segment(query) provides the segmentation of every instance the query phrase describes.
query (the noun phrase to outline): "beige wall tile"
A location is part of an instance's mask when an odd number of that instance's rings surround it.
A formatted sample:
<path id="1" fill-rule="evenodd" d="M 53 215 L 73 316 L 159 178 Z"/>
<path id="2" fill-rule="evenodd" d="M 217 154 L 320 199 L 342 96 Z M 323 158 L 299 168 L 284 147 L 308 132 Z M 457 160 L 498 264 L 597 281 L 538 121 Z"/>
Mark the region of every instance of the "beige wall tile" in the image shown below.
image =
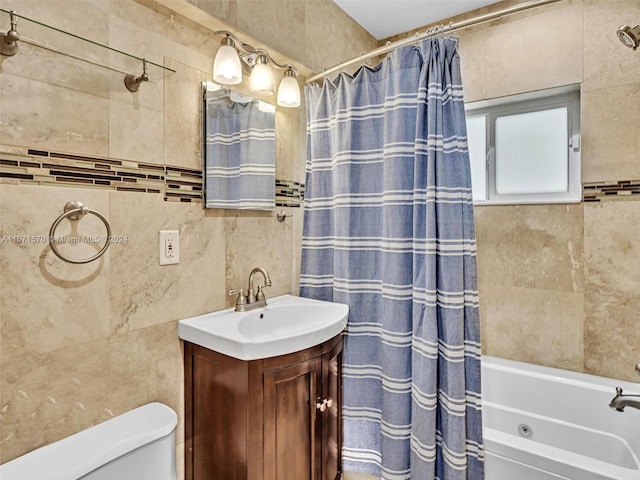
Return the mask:
<path id="1" fill-rule="evenodd" d="M 379 477 L 372 475 L 362 473 L 350 472 L 344 472 L 344 480 L 379 480 Z"/>
<path id="2" fill-rule="evenodd" d="M 553 290 L 561 292 L 582 292 L 584 279 L 583 268 L 583 234 L 582 230 L 583 214 L 581 204 L 568 204 L 566 205 L 542 205 L 488 206 L 486 216 L 486 240 L 482 246 L 481 254 L 484 258 L 480 262 L 485 273 L 483 278 L 487 284 Z"/>
<path id="3" fill-rule="evenodd" d="M 108 65 L 108 52 L 104 49 L 99 49 L 103 57 L 94 59 L 95 63 L 79 59 L 43 48 L 22 42 L 19 47 L 19 53 L 12 57 L 2 57 L 2 74 L 10 74 L 27 79 L 32 79 L 55 86 L 86 94 L 94 95 L 103 98 L 109 98 L 109 77 L 118 75 L 122 82 L 122 76 L 108 70 L 102 65 Z M 90 58 L 89 54 L 81 58 Z"/>
<path id="4" fill-rule="evenodd" d="M 637 220 L 640 216 L 640 202 L 629 201 L 625 202 L 610 202 L 585 206 L 585 264 L 586 284 L 585 327 L 585 369 L 590 372 L 608 377 L 637 381 L 633 368 L 640 360 L 640 314 L 636 306 L 640 303 L 640 249 L 636 240 L 640 237 L 640 227 Z"/>
<path id="5" fill-rule="evenodd" d="M 107 336 L 109 332 L 108 294 L 110 255 L 109 249 L 99 260 L 83 265 L 76 265 L 64 262 L 54 255 L 48 244 L 49 229 L 62 212 L 64 205 L 71 200 L 78 200 L 109 218 L 108 194 L 104 192 L 33 186 L 3 185 L 0 200 L 1 234 L 7 242 L 0 242 L 0 269 L 2 273 L 0 293 L 0 323 L 1 343 L 0 360 L 4 362 L 70 347 L 78 343 Z M 78 235 L 105 235 L 104 225 L 90 214 L 76 223 Z M 96 251 L 90 244 L 60 244 L 60 250 L 72 258 L 80 259 L 92 256 Z M 69 235 L 70 222 L 64 219 L 55 233 L 56 238 Z"/>
<path id="6" fill-rule="evenodd" d="M 187 0 L 191 3 L 215 17 L 223 21 L 231 26 L 237 27 L 237 0 Z"/>
<path id="7" fill-rule="evenodd" d="M 485 290 L 486 310 L 486 317 L 482 334 L 484 345 L 483 352 L 489 355 L 542 365 L 581 371 L 583 364 L 583 315 L 584 305 L 583 294 L 527 288 L 491 286 Z"/>
<path id="8" fill-rule="evenodd" d="M 624 85 L 638 82 L 638 71 L 640 71 L 640 56 L 638 52 L 624 46 L 617 38 L 616 31 L 619 26 L 625 24 L 633 26 L 640 22 L 640 2 L 636 0 L 609 0 L 604 2 L 600 0 L 585 0 L 584 15 L 584 83 L 582 87 L 584 91 Z"/>
<path id="9" fill-rule="evenodd" d="M 187 204 L 172 202 L 164 202 L 161 196 L 125 192 L 110 194 L 113 232 L 128 237 L 128 242 L 112 252 L 111 275 L 111 305 L 112 331 L 116 333 L 164 323 L 223 308 L 225 299 L 225 266 L 224 262 L 225 240 L 223 233 L 223 217 L 205 216 L 200 204 Z M 180 264 L 160 266 L 158 258 L 158 241 L 159 230 L 180 230 Z"/>
<path id="10" fill-rule="evenodd" d="M 277 107 L 276 112 L 276 178 L 281 179 L 304 181 L 304 176 L 300 180 L 300 163 L 304 163 L 306 156 L 306 136 L 304 135 L 306 128 L 306 120 L 302 130 L 300 116 L 305 117 L 305 111 L 297 108 L 283 108 Z"/>
<path id="11" fill-rule="evenodd" d="M 17 359 L 3 364 L 0 380 L 0 403 L 2 407 L 0 415 L 0 462 L 5 462 L 36 448 L 61 439 L 122 412 L 127 409 L 128 403 L 124 391 L 110 382 L 109 367 L 109 342 L 107 337 L 90 342 L 73 344 L 49 353 Z"/>
<path id="12" fill-rule="evenodd" d="M 61 439 L 134 408 L 153 401 L 159 401 L 173 408 L 178 413 L 177 444 L 183 443 L 182 355 L 174 321 L 166 324 L 89 342 L 75 344 L 57 351 L 9 362 L 3 365 L 0 393 L 1 414 L 0 437 L 1 463 L 7 461 L 38 447 Z"/>
<path id="13" fill-rule="evenodd" d="M 161 112 L 140 107 L 133 109 L 131 104 L 110 100 L 109 105 L 109 157 L 152 163 L 163 164 L 164 150 L 163 146 L 164 130 L 163 120 Z"/>
<path id="14" fill-rule="evenodd" d="M 366 30 L 354 24 L 353 20 L 349 17 L 334 3 L 330 0 L 310 0 L 304 2 L 306 10 L 305 16 L 306 26 L 306 35 L 304 42 L 306 49 L 305 64 L 313 70 L 319 72 L 331 66 L 357 56 L 364 51 L 368 51 L 378 46 L 376 41 Z M 347 70 L 353 70 L 359 66 L 355 66 Z"/>
<path id="15" fill-rule="evenodd" d="M 637 156 L 640 151 L 640 127 L 638 123 L 638 111 L 640 111 L 640 81 L 623 86 L 583 92 L 582 97 L 582 182 L 599 182 L 609 180 L 640 179 L 640 163 Z"/>
<path id="16" fill-rule="evenodd" d="M 81 154 L 106 155 L 108 151 L 108 100 L 103 98 L 34 80 L 3 73 L 0 78 L 0 142 Z"/>
<path id="17" fill-rule="evenodd" d="M 459 49 L 465 102 L 472 102 L 487 98 L 487 64 L 486 60 L 487 36 L 486 30 L 478 30 L 464 31 L 460 31 Z"/>
<path id="18" fill-rule="evenodd" d="M 203 141 L 202 134 L 202 83 L 205 79 L 205 75 L 200 70 L 194 69 L 176 60 L 166 58 L 165 65 L 176 70 L 176 74 L 170 76 L 165 79 L 164 107 L 164 124 L 172 126 L 164 131 L 164 147 L 165 163 L 167 164 L 196 169 L 202 168 L 201 145 Z"/>
<path id="19" fill-rule="evenodd" d="M 248 280 L 251 270 L 256 267 L 262 267 L 268 272 L 272 281 L 272 286 L 265 289 L 266 299 L 292 292 L 291 273 L 293 266 L 292 254 L 293 250 L 293 227 L 290 221 L 278 222 L 273 212 L 236 212 L 228 211 L 225 221 L 225 237 L 227 242 L 226 261 L 226 290 L 243 288 L 248 289 Z M 227 306 L 233 306 L 235 298 L 227 297 Z M 259 274 L 257 278 L 258 284 L 262 284 L 262 278 Z"/>
<path id="20" fill-rule="evenodd" d="M 635 365 L 640 362 L 640 312 L 637 307 L 639 299 L 623 295 L 616 292 L 604 295 L 588 291 L 585 302 L 585 360 L 584 371 L 593 374 L 616 379 L 637 382 L 639 378 L 634 370 Z"/>
<path id="21" fill-rule="evenodd" d="M 129 402 L 120 413 L 154 401 L 163 403 L 174 409 L 178 415 L 178 425 L 176 431 L 176 439 L 178 444 L 184 441 L 183 351 L 177 333 L 177 322 L 169 322 L 164 324 L 115 335 L 109 341 L 110 384 L 118 387 L 118 395 L 124 395 Z"/>
<path id="22" fill-rule="evenodd" d="M 270 0 L 267 7 L 261 0 L 236 0 L 237 10 L 236 16 L 237 28 L 241 31 L 249 33 L 254 37 L 265 43 L 274 49 L 289 57 L 300 60 L 304 63 L 305 55 L 305 43 L 299 40 L 305 36 L 305 2 L 281 0 Z M 276 24 L 281 28 L 273 28 Z"/>
<path id="23" fill-rule="evenodd" d="M 580 53 L 583 49 L 583 6 L 580 1 L 563 7 L 544 10 L 542 13 L 499 24 L 487 29 L 486 52 L 486 78 L 487 97 L 491 98 L 564 85 L 581 83 L 583 76 L 583 57 Z"/>

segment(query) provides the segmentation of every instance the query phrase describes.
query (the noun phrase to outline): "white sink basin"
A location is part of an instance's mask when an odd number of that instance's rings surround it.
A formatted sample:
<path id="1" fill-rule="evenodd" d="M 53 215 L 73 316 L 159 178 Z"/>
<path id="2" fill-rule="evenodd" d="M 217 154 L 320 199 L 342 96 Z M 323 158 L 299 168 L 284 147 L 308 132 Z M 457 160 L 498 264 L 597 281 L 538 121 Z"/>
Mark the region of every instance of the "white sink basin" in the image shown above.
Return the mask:
<path id="1" fill-rule="evenodd" d="M 310 299 L 288 295 L 267 299 L 267 306 L 247 312 L 235 312 L 233 308 L 205 314 L 181 320 L 178 324 L 178 335 L 181 339 L 241 360 L 253 360 L 286 354 L 312 347 L 332 338 L 346 327 L 349 309 L 347 305 Z"/>

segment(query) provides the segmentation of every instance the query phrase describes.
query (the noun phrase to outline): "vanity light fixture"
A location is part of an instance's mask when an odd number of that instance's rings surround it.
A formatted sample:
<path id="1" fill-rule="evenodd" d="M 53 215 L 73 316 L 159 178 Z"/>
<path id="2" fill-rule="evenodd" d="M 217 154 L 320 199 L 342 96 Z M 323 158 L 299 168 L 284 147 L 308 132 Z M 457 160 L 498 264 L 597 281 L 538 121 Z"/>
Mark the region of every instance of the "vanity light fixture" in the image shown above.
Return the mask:
<path id="1" fill-rule="evenodd" d="M 288 68 L 285 72 L 284 76 L 278 88 L 277 100 L 277 104 L 284 107 L 296 108 L 300 106 L 300 91 L 296 77 L 296 73 L 292 68 Z"/>
<path id="2" fill-rule="evenodd" d="M 256 92 L 263 93 L 267 95 L 273 95 L 275 90 L 274 85 L 274 79 L 273 74 L 269 66 L 269 62 L 268 58 L 264 53 L 260 53 L 257 57 L 256 62 L 252 69 L 250 80 L 250 89 Z"/>
<path id="3" fill-rule="evenodd" d="M 271 95 L 275 94 L 275 83 L 271 66 L 285 70 L 284 76 L 277 90 L 277 104 L 282 107 L 293 108 L 300 106 L 300 88 L 297 81 L 297 73 L 292 64 L 278 64 L 267 51 L 255 48 L 239 40 L 233 33 L 226 31 L 215 31 L 215 35 L 224 35 L 220 48 L 216 54 L 213 67 L 213 78 L 215 82 L 225 85 L 235 85 L 242 82 L 242 63 L 236 45 L 249 54 L 252 59 L 244 61 L 251 68 L 250 85 L 250 90 L 262 94 Z"/>
<path id="4" fill-rule="evenodd" d="M 242 68 L 239 56 L 235 48 L 235 42 L 228 33 L 225 38 L 221 41 L 221 46 L 218 51 L 214 60 L 213 71 L 213 80 L 222 84 L 233 85 L 241 83 L 242 79 Z"/>

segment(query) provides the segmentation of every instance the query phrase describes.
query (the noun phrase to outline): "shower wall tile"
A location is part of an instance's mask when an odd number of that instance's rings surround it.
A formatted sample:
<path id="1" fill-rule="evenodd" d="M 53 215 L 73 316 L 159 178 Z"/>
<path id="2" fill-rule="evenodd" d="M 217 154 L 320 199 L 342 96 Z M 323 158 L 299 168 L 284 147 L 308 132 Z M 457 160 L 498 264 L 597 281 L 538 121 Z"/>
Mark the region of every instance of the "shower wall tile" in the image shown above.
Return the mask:
<path id="1" fill-rule="evenodd" d="M 486 318 L 487 320 L 486 308 L 487 304 L 485 296 L 485 291 L 489 288 L 490 282 L 488 281 L 491 277 L 490 272 L 488 269 L 487 260 L 490 257 L 486 254 L 489 248 L 487 244 L 487 211 L 488 207 L 484 206 L 474 206 L 474 215 L 476 236 L 477 248 L 477 285 L 479 293 L 480 302 L 479 307 L 479 311 L 481 326 L 481 332 L 486 332 Z"/>
<path id="2" fill-rule="evenodd" d="M 171 58 L 165 58 L 165 65 L 176 70 L 176 73 L 166 78 L 165 82 L 164 105 L 164 125 L 173 125 L 164 132 L 164 147 L 165 163 L 195 169 L 202 169 L 201 146 L 202 140 L 202 123 L 201 119 L 202 105 L 202 82 L 207 78 L 202 72 Z M 180 119 L 179 123 L 171 121 L 176 118 Z"/>
<path id="3" fill-rule="evenodd" d="M 0 143 L 28 145 L 35 148 L 48 148 L 72 151 L 81 154 L 107 155 L 108 151 L 109 106 L 108 101 L 104 98 L 34 80 L 3 73 L 0 78 Z"/>
<path id="4" fill-rule="evenodd" d="M 597 182 L 640 178 L 640 163 L 637 158 L 640 151 L 640 129 L 638 125 L 638 111 L 640 111 L 640 82 L 597 90 L 590 90 L 582 93 L 582 182 Z"/>
<path id="5" fill-rule="evenodd" d="M 489 355 L 542 365 L 578 371 L 583 370 L 583 329 L 584 299 L 582 293 L 575 293 L 528 288 L 496 286 L 492 285 L 485 289 L 486 313 L 482 334 L 483 352 Z"/>
<path id="6" fill-rule="evenodd" d="M 640 2 L 636 0 L 611 0 L 604 2 L 600 0 L 585 0 L 584 17 L 584 82 L 582 86 L 583 91 L 587 91 L 638 83 L 638 73 L 640 69 L 640 56 L 638 52 L 624 46 L 617 38 L 616 31 L 619 26 L 625 24 L 632 26 L 640 22 Z"/>
<path id="7" fill-rule="evenodd" d="M 225 247 L 223 216 L 204 215 L 201 205 L 166 202 L 159 196 L 122 192 L 110 193 L 113 233 L 129 237 L 127 242 L 112 252 L 110 301 L 111 307 L 111 331 L 117 333 L 164 323 L 223 308 L 225 300 L 225 267 L 223 262 Z M 180 263 L 176 265 L 160 266 L 158 259 L 158 231 L 171 229 L 180 231 Z"/>
<path id="8" fill-rule="evenodd" d="M 583 5 L 580 1 L 561 7 L 545 10 L 539 14 L 497 24 L 487 30 L 486 57 L 486 73 L 487 97 L 491 98 L 564 85 L 581 83 L 583 76 L 583 38 Z"/>
<path id="9" fill-rule="evenodd" d="M 561 205 L 538 205 L 488 206 L 486 213 L 486 241 L 479 248 L 480 254 L 484 257 L 481 262 L 485 274 L 484 283 L 509 287 L 523 287 L 562 292 L 582 292 L 584 287 L 583 256 L 583 208 L 581 204 L 569 204 Z"/>
<path id="10" fill-rule="evenodd" d="M 53 188 L 19 185 L 3 185 L 0 200 L 0 268 L 2 272 L 0 295 L 0 326 L 1 340 L 0 359 L 2 363 L 49 352 L 109 335 L 109 319 L 108 302 L 110 255 L 114 250 L 108 251 L 97 261 L 83 265 L 75 265 L 64 262 L 54 255 L 48 243 L 49 229 L 62 212 L 67 201 L 78 200 L 109 218 L 108 193 L 64 188 Z M 105 236 L 105 228 L 95 216 L 89 214 L 75 225 L 80 236 Z M 59 244 L 59 249 L 71 258 L 82 259 L 96 254 L 92 244 Z M 70 221 L 63 220 L 54 234 L 57 238 L 69 235 Z"/>
<path id="11" fill-rule="evenodd" d="M 640 314 L 637 307 L 640 303 L 640 248 L 637 241 L 640 236 L 640 205 L 636 202 L 608 202 L 585 205 L 585 268 L 586 278 L 585 333 L 585 370 L 591 373 L 625 380 L 638 381 L 633 368 L 639 360 L 640 342 Z"/>

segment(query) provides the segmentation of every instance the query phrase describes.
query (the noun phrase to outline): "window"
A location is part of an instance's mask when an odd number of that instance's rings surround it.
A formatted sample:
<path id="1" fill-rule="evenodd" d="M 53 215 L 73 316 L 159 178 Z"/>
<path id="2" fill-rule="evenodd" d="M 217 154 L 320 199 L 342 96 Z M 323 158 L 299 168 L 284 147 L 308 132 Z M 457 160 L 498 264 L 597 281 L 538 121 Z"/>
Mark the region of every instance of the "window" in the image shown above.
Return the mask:
<path id="1" fill-rule="evenodd" d="M 468 142 L 471 165 L 473 197 L 474 203 L 485 204 L 510 203 L 554 203 L 577 202 L 581 201 L 580 160 L 580 104 L 579 91 L 569 87 L 510 97 L 466 104 Z"/>

